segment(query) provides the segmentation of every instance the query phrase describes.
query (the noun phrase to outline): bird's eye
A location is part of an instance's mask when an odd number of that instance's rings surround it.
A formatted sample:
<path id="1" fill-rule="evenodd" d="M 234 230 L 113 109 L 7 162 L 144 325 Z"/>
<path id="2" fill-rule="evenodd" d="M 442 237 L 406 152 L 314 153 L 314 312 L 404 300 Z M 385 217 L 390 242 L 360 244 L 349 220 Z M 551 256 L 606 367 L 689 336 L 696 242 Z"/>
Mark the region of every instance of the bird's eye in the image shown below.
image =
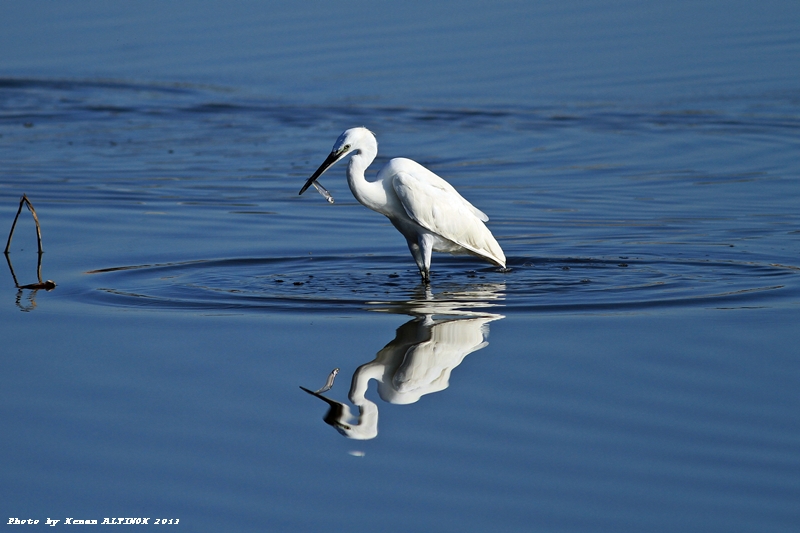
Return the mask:
<path id="1" fill-rule="evenodd" d="M 342 151 L 345 152 L 349 150 L 351 145 L 347 144 L 343 146 Z"/>

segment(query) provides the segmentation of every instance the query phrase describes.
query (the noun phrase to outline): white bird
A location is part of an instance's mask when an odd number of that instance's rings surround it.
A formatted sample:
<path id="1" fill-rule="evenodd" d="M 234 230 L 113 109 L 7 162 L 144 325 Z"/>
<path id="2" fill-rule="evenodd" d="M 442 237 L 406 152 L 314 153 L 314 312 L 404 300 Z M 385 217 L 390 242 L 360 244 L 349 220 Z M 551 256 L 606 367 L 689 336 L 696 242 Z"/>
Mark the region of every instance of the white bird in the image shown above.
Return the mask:
<path id="1" fill-rule="evenodd" d="M 298 194 L 303 194 L 331 166 L 348 155 L 352 155 L 347 170 L 347 181 L 353 195 L 362 205 L 386 216 L 407 241 L 409 249 L 419 269 L 423 282 L 428 283 L 432 251 L 474 255 L 500 267 L 505 267 L 506 259 L 503 251 L 485 224 L 489 218 L 460 195 L 448 182 L 416 162 L 405 158 L 393 158 L 378 172 L 376 181 L 369 182 L 365 178 L 365 171 L 377 156 L 377 140 L 371 131 L 362 126 L 344 131 L 336 141 L 330 154 L 303 186 Z"/>

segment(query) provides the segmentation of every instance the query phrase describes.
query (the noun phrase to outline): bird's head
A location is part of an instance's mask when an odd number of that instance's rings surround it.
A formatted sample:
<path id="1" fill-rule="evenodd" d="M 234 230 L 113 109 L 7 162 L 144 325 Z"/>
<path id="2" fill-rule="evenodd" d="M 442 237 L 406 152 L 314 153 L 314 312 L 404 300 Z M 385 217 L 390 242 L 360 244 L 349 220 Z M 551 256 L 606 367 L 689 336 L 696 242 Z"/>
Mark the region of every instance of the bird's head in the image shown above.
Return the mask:
<path id="1" fill-rule="evenodd" d="M 316 180 L 329 168 L 337 162 L 350 154 L 359 152 L 364 147 L 378 144 L 374 134 L 365 127 L 356 127 L 344 131 L 338 138 L 333 147 L 331 152 L 325 160 L 306 182 L 299 192 L 302 195 L 311 185 Z"/>

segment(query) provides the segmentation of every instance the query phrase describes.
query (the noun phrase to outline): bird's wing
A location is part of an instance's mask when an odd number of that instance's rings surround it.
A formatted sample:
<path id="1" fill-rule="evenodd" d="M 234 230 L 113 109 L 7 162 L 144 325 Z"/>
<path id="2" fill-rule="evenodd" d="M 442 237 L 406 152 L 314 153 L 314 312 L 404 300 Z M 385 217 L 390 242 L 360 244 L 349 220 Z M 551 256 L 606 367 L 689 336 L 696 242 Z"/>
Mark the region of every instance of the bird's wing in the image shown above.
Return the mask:
<path id="1" fill-rule="evenodd" d="M 427 168 L 412 160 L 404 158 L 393 158 L 381 172 L 386 172 L 390 175 L 396 175 L 402 173 L 408 174 L 424 182 L 431 187 L 442 191 L 448 194 L 459 198 L 470 212 L 484 222 L 489 220 L 488 216 L 465 199 L 460 194 L 451 184 Z"/>
<path id="2" fill-rule="evenodd" d="M 451 187 L 449 189 L 436 186 L 426 179 L 421 179 L 409 173 L 400 171 L 392 179 L 392 186 L 409 217 L 415 222 L 429 231 L 459 245 L 468 251 L 504 266 L 505 257 L 499 245 L 481 219 L 474 213 L 472 205 L 465 200 Z"/>

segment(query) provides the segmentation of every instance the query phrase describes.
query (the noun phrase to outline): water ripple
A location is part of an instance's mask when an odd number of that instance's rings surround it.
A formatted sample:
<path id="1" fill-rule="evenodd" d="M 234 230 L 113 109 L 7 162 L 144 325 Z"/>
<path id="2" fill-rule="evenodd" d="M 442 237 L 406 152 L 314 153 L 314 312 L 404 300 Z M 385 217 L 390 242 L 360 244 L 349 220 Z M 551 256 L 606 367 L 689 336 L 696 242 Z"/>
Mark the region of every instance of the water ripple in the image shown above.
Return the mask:
<path id="1" fill-rule="evenodd" d="M 429 288 L 419 283 L 417 271 L 407 267 L 403 257 L 370 255 L 365 257 L 349 256 L 208 259 L 169 263 L 120 266 L 89 271 L 89 303 L 122 307 L 201 310 L 337 312 L 367 309 L 411 314 L 467 312 L 492 309 L 496 312 L 597 312 L 643 310 L 668 307 L 703 307 L 726 308 L 773 306 L 798 293 L 798 267 L 750 262 L 653 258 L 511 258 L 508 273 L 492 267 L 477 267 L 472 261 L 456 258 L 441 258 Z"/>

